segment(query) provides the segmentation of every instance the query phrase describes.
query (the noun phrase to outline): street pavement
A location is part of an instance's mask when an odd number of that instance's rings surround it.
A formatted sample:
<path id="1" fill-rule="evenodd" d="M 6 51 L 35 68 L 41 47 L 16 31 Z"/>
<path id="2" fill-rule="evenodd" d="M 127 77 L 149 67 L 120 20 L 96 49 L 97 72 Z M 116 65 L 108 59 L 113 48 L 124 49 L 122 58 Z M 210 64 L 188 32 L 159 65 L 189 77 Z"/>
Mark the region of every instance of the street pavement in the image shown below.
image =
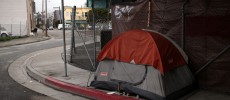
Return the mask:
<path id="1" fill-rule="evenodd" d="M 57 89 L 85 97 L 87 98 L 76 97 L 66 98 L 65 99 L 65 100 L 69 99 L 70 100 L 85 100 L 86 98 L 93 99 L 97 99 L 104 100 L 102 99 L 118 100 L 116 99 L 123 100 L 135 100 L 135 98 L 125 97 L 127 96 L 121 96 L 113 94 L 114 95 L 107 94 L 108 92 L 103 91 L 95 89 L 94 90 L 91 86 L 90 89 L 87 84 L 92 78 L 93 77 L 90 78 L 91 73 L 90 71 L 79 68 L 77 66 L 67 65 L 67 78 L 65 75 L 65 70 L 63 61 L 61 55 L 63 48 L 62 47 L 58 47 L 50 49 L 49 49 L 36 52 L 33 53 L 28 55 L 26 60 L 24 59 L 27 57 L 21 58 L 20 58 L 13 63 L 9 68 L 9 72 L 10 76 L 20 83 L 27 83 L 23 85 L 31 89 L 31 85 L 33 83 L 29 81 L 18 76 L 18 73 L 22 70 L 18 70 L 20 69 L 20 66 L 16 63 L 24 60 L 25 61 L 20 63 L 24 63 L 23 68 L 21 69 L 26 70 L 26 71 L 31 77 L 46 85 L 50 86 Z M 42 91 L 43 93 L 56 99 L 64 100 L 63 99 L 65 98 L 60 98 L 58 94 L 52 93 L 49 91 L 39 90 L 37 91 Z M 92 41 L 89 41 L 85 43 L 88 44 L 93 43 Z M 76 44 L 76 46 L 81 46 L 84 44 L 80 43 L 82 44 Z"/>
<path id="2" fill-rule="evenodd" d="M 22 41 L 27 38 L 19 39 L 12 40 L 15 42 L 11 42 L 11 45 L 16 44 L 15 46 L 10 46 L 5 45 L 4 47 L 0 47 L 0 100 L 52 100 L 54 99 L 50 97 L 40 93 L 34 91 L 25 87 L 18 83 L 10 77 L 8 71 L 9 67 L 14 61 L 23 56 L 29 54 L 33 52 L 51 48 L 59 47 L 63 45 L 62 32 L 61 30 L 50 30 L 52 31 L 48 31 L 48 33 L 52 38 L 49 40 L 38 42 L 36 42 L 31 39 L 29 39 L 33 41 L 31 41 L 24 40 L 30 43 L 23 43 L 23 45 L 17 45 L 18 41 Z M 67 45 L 70 44 L 70 39 L 71 33 L 69 29 L 67 32 L 66 30 L 66 43 Z M 44 33 L 43 35 L 40 29 L 38 32 L 38 34 L 42 36 L 37 38 L 43 39 L 42 38 L 44 37 Z M 77 39 L 76 38 L 76 42 L 78 42 L 81 40 Z M 36 37 L 31 37 L 34 38 Z M 1 41 L 0 44 L 2 43 Z"/>
<path id="3" fill-rule="evenodd" d="M 17 39 L 13 40 L 10 42 L 9 41 L 5 42 L 0 42 L 1 47 L 0 48 L 0 100 L 42 100 L 40 99 L 47 100 L 53 100 L 53 98 L 51 98 L 43 94 L 38 93 L 31 90 L 22 86 L 22 85 L 16 82 L 9 76 L 8 72 L 8 68 L 11 63 L 19 57 L 31 52 L 38 50 L 39 50 L 38 48 L 41 48 L 35 43 L 32 44 L 13 46 L 9 46 L 11 45 L 16 45 L 23 42 L 19 42 L 25 40 L 26 42 L 22 43 L 25 44 L 28 42 L 30 43 L 36 41 L 34 40 L 29 37 L 30 39 L 27 38 L 26 41 L 25 38 L 21 39 Z M 43 40 L 42 32 L 39 32 L 39 37 L 36 38 L 38 39 L 39 39 Z M 38 46 L 38 47 L 35 46 L 35 44 Z M 31 38 L 35 38 L 36 37 L 33 37 Z M 4 46 L 8 46 L 9 47 L 6 47 Z M 40 37 L 41 35 L 42 37 Z M 12 42 L 13 41 L 15 42 Z"/>
<path id="4" fill-rule="evenodd" d="M 42 76 L 44 75 L 42 74 L 49 75 L 61 75 L 58 77 L 67 79 L 70 77 L 64 77 L 64 72 L 63 68 L 59 67 L 64 65 L 62 59 L 52 55 L 55 54 L 60 55 L 63 49 L 62 47 L 54 47 L 56 48 L 42 50 L 25 55 L 15 60 L 9 67 L 8 71 L 10 76 L 18 83 L 25 87 L 37 92 L 48 96 L 49 97 L 59 100 L 87 100 L 87 99 L 70 93 L 59 91 L 49 87 L 46 85 L 42 84 L 42 83 L 44 79 Z M 30 68 L 31 71 L 34 72 L 33 75 L 29 70 L 30 75 L 33 76 L 32 78 L 27 74 L 26 67 Z M 42 67 L 41 65 L 47 65 L 44 63 L 47 63 L 49 67 L 50 66 L 54 65 L 55 68 L 51 67 L 47 68 Z M 68 68 L 69 70 L 73 70 L 70 65 Z M 37 73 L 34 70 L 40 71 Z M 56 74 L 54 73 L 59 73 L 60 71 L 60 74 Z M 41 76 L 34 76 L 36 75 L 41 75 Z M 39 65 L 37 66 L 34 66 L 34 64 L 37 65 Z M 57 62 L 52 62 L 54 61 L 59 61 Z M 40 65 L 42 69 L 39 68 Z"/>

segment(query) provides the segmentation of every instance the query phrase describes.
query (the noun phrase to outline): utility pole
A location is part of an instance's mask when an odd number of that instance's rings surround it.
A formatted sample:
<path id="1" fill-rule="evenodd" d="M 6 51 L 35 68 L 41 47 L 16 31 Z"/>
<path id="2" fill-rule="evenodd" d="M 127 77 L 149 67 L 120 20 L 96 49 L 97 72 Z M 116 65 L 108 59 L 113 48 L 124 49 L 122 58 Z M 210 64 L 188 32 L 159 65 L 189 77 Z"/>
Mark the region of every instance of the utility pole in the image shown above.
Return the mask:
<path id="1" fill-rule="evenodd" d="M 62 24 L 62 20 L 60 7 L 59 5 L 59 10 L 60 20 L 60 24 Z"/>
<path id="2" fill-rule="evenodd" d="M 44 9 L 44 0 L 42 0 L 42 13 L 41 11 L 42 15 L 42 18 L 41 16 L 42 20 L 42 28 L 44 34 L 44 11 L 43 13 Z"/>
<path id="3" fill-rule="evenodd" d="M 46 12 L 45 10 L 46 13 L 45 22 L 45 36 L 47 37 L 48 36 L 47 31 L 47 0 L 44 1 L 46 1 L 45 5 L 46 4 L 45 8 Z"/>

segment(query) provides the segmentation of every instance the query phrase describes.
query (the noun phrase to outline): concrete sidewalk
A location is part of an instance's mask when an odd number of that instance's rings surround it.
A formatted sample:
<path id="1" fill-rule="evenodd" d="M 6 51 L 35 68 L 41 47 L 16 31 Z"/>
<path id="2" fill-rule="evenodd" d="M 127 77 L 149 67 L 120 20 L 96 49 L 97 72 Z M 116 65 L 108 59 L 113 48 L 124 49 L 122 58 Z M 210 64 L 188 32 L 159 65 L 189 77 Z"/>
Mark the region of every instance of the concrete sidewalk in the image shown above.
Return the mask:
<path id="1" fill-rule="evenodd" d="M 71 93 L 85 97 L 90 99 L 109 100 L 134 100 L 138 98 L 132 97 L 122 96 L 115 94 L 111 94 L 107 91 L 98 90 L 91 87 L 87 87 L 87 83 L 90 75 L 90 71 L 79 68 L 80 66 L 76 65 L 74 66 L 67 64 L 67 69 L 68 77 L 65 77 L 64 61 L 62 59 L 61 54 L 63 51 L 63 47 L 57 47 L 55 48 L 49 49 L 36 52 L 32 54 L 27 58 L 29 59 L 25 61 L 27 67 L 26 68 L 28 74 L 35 79 L 44 84 L 59 90 Z M 218 100 L 216 99 L 223 100 L 230 100 L 230 95 L 228 94 L 215 92 L 211 91 L 202 90 L 198 90 L 193 92 L 192 92 L 181 98 L 178 100 Z M 85 43 L 91 45 L 92 41 L 89 41 Z M 76 44 L 77 47 L 84 45 L 82 44 Z M 88 64 L 83 63 L 86 65 Z M 67 58 L 68 60 L 68 55 Z"/>
<path id="2" fill-rule="evenodd" d="M 4 47 L 16 45 L 26 44 L 31 43 L 38 42 L 50 39 L 50 37 L 45 37 L 44 33 L 42 33 L 42 30 L 38 29 L 37 36 L 31 36 L 24 38 L 15 39 L 8 41 L 0 42 L 0 47 Z"/>
<path id="3" fill-rule="evenodd" d="M 39 51 L 33 54 L 29 58 L 26 62 L 27 66 L 27 73 L 32 77 L 42 83 L 51 87 L 67 92 L 82 96 L 90 99 L 109 100 L 133 100 L 138 99 L 133 97 L 122 96 L 115 94 L 109 94 L 109 92 L 95 89 L 91 87 L 87 87 L 87 83 L 89 78 L 90 72 L 86 70 L 78 68 L 68 64 L 67 67 L 68 71 L 68 77 L 65 77 L 64 63 L 61 57 L 61 54 L 63 50 L 63 47 L 56 47 L 58 48 L 54 48 L 46 50 Z M 220 93 L 216 92 L 201 90 L 197 90 L 197 91 L 191 93 L 179 99 L 180 100 L 218 100 L 216 99 L 225 100 L 230 100 L 230 96 L 227 94 Z M 76 45 L 79 46 L 83 44 L 81 44 Z"/>
<path id="4" fill-rule="evenodd" d="M 72 66 L 68 64 L 67 67 L 68 77 L 65 77 L 64 63 L 61 57 L 61 54 L 63 50 L 63 47 L 56 47 L 58 48 L 54 48 L 46 50 L 41 51 L 34 54 L 30 57 L 26 63 L 27 65 L 27 69 L 26 69 L 28 74 L 35 79 L 47 85 L 57 89 L 75 94 L 88 98 L 93 99 L 108 100 L 130 100 L 137 99 L 132 97 L 122 96 L 115 94 L 107 94 L 108 92 L 100 90 L 95 89 L 91 87 L 87 87 L 87 83 L 89 78 L 90 72 L 86 70 L 81 69 L 77 67 Z M 79 46 L 83 44 L 81 44 L 76 45 Z"/>

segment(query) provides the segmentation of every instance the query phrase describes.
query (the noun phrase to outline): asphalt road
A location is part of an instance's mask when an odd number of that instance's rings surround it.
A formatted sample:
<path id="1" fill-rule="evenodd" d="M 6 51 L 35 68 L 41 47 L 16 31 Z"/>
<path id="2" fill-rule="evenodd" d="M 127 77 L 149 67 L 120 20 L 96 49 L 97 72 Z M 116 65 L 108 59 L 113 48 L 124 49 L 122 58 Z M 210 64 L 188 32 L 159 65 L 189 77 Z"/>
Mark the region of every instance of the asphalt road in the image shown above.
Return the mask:
<path id="1" fill-rule="evenodd" d="M 49 31 L 49 35 L 53 36 L 54 37 L 53 39 L 41 42 L 34 43 L 23 45 L 14 46 L 8 47 L 0 48 L 0 100 L 52 100 L 54 99 L 47 96 L 33 91 L 24 87 L 16 82 L 9 76 L 8 72 L 8 68 L 11 63 L 18 58 L 24 55 L 37 51 L 45 49 L 53 48 L 54 47 L 58 47 L 63 45 L 62 32 L 61 30 L 51 30 L 53 31 Z M 66 43 L 69 44 L 70 44 L 70 31 L 67 31 L 66 34 Z M 80 40 L 78 39 L 77 39 L 76 42 Z"/>

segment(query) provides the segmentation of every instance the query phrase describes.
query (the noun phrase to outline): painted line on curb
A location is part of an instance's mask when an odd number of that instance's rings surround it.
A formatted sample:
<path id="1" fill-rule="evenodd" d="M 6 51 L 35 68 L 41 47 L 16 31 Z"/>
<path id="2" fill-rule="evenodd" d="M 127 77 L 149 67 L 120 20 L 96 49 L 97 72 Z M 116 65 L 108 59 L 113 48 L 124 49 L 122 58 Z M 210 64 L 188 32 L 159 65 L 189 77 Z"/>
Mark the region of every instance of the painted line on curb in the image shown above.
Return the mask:
<path id="1" fill-rule="evenodd" d="M 104 100 L 137 100 L 137 98 L 130 97 L 117 95 L 118 94 L 107 94 L 107 92 L 102 91 L 86 87 L 80 86 L 65 82 L 58 80 L 49 76 L 46 76 L 40 73 L 31 66 L 31 64 L 33 60 L 33 58 L 39 55 L 48 51 L 49 49 L 45 50 L 42 50 L 38 52 L 36 52 L 29 57 L 25 60 L 24 64 L 26 64 L 26 70 L 29 76 L 44 84 L 57 89 L 63 91 L 71 93 L 84 97 L 93 99 Z M 86 44 L 91 43 L 90 41 L 87 41 Z M 77 45 L 82 45 L 82 43 L 81 43 Z M 56 48 L 58 48 L 57 46 Z"/>
<path id="2" fill-rule="evenodd" d="M 80 95 L 84 97 L 95 99 L 102 100 L 137 100 L 134 98 L 122 96 L 116 94 L 112 94 L 110 95 L 105 92 L 94 89 L 89 88 L 75 85 L 63 82 L 50 77 L 46 77 L 45 80 L 45 84 L 46 84 L 53 87 L 63 90 L 79 95 Z"/>

